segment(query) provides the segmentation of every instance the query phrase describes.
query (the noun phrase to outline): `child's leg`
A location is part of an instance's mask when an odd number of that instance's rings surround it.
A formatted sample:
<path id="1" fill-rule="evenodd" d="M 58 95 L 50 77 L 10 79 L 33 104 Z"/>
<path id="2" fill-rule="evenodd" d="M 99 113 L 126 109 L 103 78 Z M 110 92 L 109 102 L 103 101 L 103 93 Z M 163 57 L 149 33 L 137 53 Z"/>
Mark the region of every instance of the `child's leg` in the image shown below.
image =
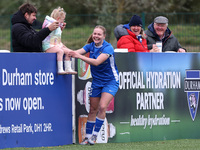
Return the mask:
<path id="1" fill-rule="evenodd" d="M 72 69 L 71 66 L 71 61 L 69 56 L 68 58 L 68 53 L 70 50 L 66 48 L 62 48 L 64 51 L 65 56 L 64 61 L 65 71 L 69 74 L 77 74 L 77 72 Z"/>
<path id="2" fill-rule="evenodd" d="M 63 61 L 63 59 L 64 51 L 59 47 L 53 46 L 55 47 L 52 47 L 46 50 L 47 53 L 57 53 L 57 61 Z"/>
<path id="3" fill-rule="evenodd" d="M 47 53 L 56 53 L 57 55 L 57 62 L 58 74 L 66 74 L 64 70 L 63 69 L 63 59 L 64 51 L 60 48 L 55 46 L 46 50 Z"/>

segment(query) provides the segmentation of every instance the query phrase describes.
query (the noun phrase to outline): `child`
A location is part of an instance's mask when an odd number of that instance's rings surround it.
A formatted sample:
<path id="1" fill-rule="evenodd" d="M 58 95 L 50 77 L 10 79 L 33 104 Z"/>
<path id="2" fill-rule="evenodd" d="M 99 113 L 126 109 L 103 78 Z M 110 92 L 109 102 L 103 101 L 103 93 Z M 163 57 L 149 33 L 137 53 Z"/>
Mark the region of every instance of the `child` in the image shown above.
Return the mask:
<path id="1" fill-rule="evenodd" d="M 66 47 L 61 41 L 61 37 L 62 31 L 65 27 L 66 23 L 65 22 L 64 23 L 66 14 L 63 8 L 57 7 L 59 8 L 54 9 L 52 13 L 51 12 L 51 17 L 47 16 L 45 18 L 42 28 L 48 27 L 51 23 L 56 21 L 59 22 L 59 27 L 55 30 L 50 33 L 49 36 L 44 39 L 42 43 L 43 51 L 50 53 L 57 53 L 57 60 L 58 74 L 77 74 L 77 72 L 71 69 L 71 61 L 69 56 L 67 55 L 69 51 L 72 51 Z M 65 71 L 63 68 L 63 55 L 65 55 L 64 57 L 64 61 Z"/>

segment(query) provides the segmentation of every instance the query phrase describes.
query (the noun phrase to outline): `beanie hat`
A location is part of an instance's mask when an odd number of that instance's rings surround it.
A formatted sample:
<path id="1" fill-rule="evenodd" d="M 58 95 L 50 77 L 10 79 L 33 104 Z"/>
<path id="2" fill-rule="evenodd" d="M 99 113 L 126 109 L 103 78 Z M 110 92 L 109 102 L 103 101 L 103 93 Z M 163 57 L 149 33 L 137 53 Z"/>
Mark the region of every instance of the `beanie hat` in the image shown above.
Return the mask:
<path id="1" fill-rule="evenodd" d="M 129 23 L 130 28 L 132 26 L 138 26 L 142 27 L 142 21 L 140 17 L 141 16 L 135 15 L 133 16 L 132 17 Z"/>

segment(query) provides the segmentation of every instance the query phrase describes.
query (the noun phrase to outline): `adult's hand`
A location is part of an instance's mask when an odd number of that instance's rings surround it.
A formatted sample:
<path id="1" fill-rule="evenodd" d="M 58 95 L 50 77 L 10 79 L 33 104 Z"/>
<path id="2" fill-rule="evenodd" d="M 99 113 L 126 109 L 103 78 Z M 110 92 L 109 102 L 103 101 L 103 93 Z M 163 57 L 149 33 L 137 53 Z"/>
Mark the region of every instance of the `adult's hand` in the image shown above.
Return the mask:
<path id="1" fill-rule="evenodd" d="M 48 27 L 50 31 L 52 31 L 58 28 L 59 27 L 59 23 L 60 22 L 56 21 L 52 23 L 48 26 Z"/>
<path id="2" fill-rule="evenodd" d="M 152 47 L 153 48 L 149 51 L 152 52 L 160 52 L 160 49 L 155 45 L 157 44 L 153 44 Z"/>
<path id="3" fill-rule="evenodd" d="M 182 48 L 179 48 L 177 52 L 184 53 L 186 52 L 186 50 Z"/>
<path id="4" fill-rule="evenodd" d="M 74 51 L 70 51 L 68 54 L 69 57 L 79 58 L 80 54 L 78 52 Z"/>

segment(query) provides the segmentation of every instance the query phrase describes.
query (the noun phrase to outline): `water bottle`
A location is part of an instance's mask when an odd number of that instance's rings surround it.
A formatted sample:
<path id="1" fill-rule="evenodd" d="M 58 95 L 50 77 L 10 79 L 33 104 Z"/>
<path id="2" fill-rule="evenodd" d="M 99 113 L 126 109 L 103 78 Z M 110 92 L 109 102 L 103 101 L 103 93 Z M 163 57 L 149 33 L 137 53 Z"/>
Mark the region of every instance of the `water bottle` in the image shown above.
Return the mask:
<path id="1" fill-rule="evenodd" d="M 158 41 L 157 40 L 156 45 L 159 49 L 159 52 L 162 52 L 162 41 Z"/>

